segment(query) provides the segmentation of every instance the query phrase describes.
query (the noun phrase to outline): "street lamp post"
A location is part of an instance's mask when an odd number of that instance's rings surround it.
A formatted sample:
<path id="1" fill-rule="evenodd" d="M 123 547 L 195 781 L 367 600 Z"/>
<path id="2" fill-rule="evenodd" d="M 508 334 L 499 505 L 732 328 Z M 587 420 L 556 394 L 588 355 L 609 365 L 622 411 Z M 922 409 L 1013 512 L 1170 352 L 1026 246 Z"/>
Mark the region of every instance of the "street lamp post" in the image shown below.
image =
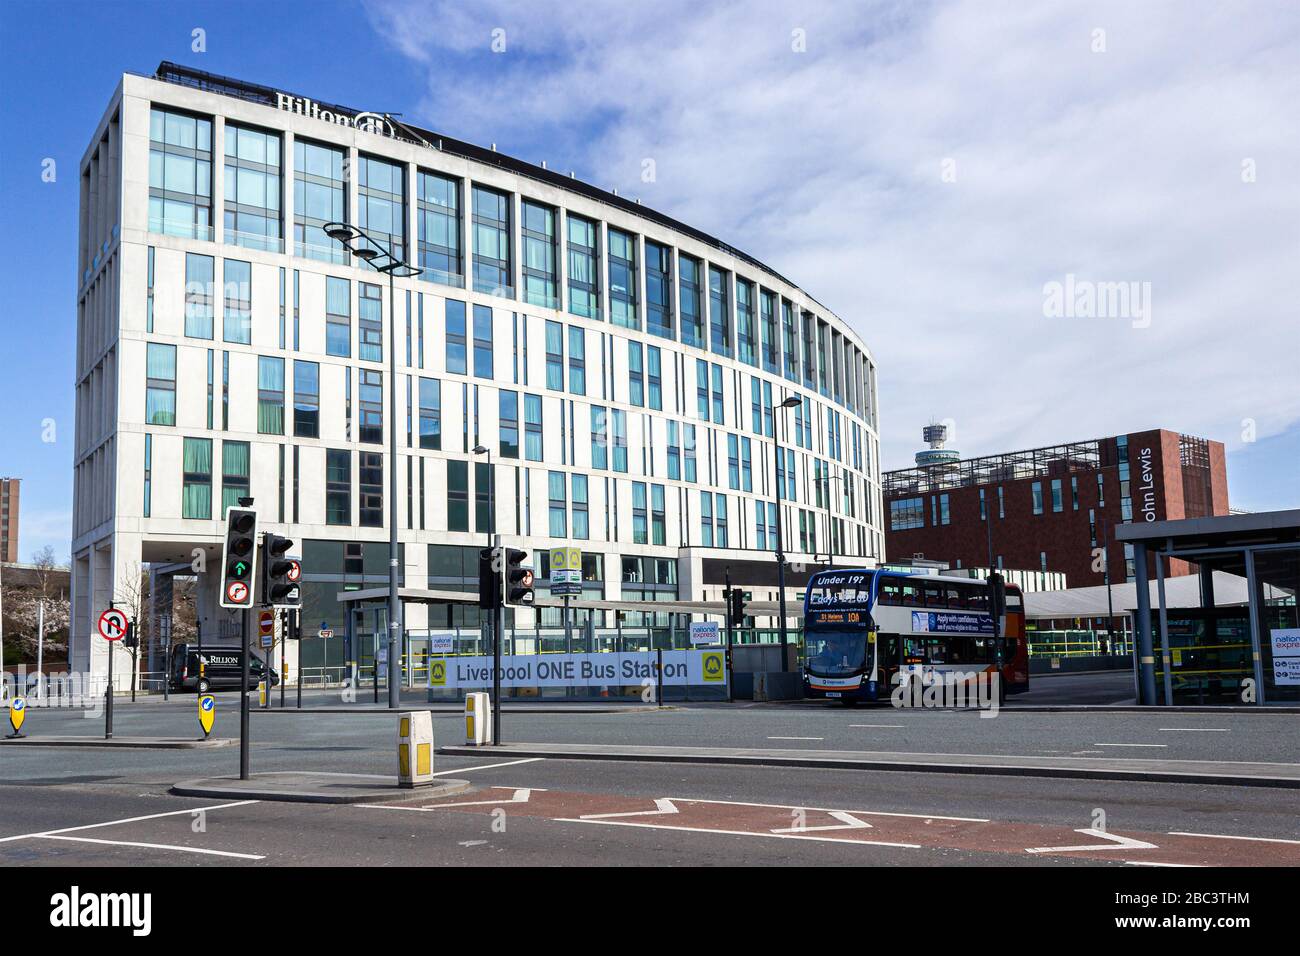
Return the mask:
<path id="1" fill-rule="evenodd" d="M 777 539 L 776 555 L 778 578 L 779 629 L 781 654 L 781 672 L 788 671 L 788 635 L 786 606 L 785 561 L 783 538 L 782 499 L 782 487 L 781 474 L 783 469 L 782 458 L 783 449 L 775 430 L 773 438 L 776 468 L 774 473 L 777 511 L 776 531 Z M 802 401 L 796 396 L 790 395 L 781 402 L 781 432 L 785 432 L 785 410 L 799 405 Z"/>
<path id="2" fill-rule="evenodd" d="M 322 227 L 327 236 L 341 243 L 349 253 L 389 276 L 389 349 L 391 358 L 389 377 L 389 564 L 389 629 L 387 679 L 390 710 L 400 707 L 400 656 L 402 633 L 402 608 L 399 591 L 398 495 L 397 386 L 398 364 L 397 359 L 395 309 L 395 276 L 409 277 L 419 275 L 422 270 L 407 263 L 360 228 L 347 223 L 331 222 Z M 393 674 L 394 665 L 398 667 L 399 679 L 394 681 Z"/>

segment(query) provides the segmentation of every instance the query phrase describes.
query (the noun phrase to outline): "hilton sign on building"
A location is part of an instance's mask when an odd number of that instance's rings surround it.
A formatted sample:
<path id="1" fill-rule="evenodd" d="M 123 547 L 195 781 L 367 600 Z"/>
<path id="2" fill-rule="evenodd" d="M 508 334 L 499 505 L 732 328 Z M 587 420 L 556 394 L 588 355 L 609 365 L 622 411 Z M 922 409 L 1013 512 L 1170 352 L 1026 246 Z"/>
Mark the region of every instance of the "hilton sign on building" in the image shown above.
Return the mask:
<path id="1" fill-rule="evenodd" d="M 581 602 L 719 600 L 726 573 L 756 601 L 774 599 L 778 516 L 789 560 L 812 567 L 830 543 L 840 563 L 874 564 L 883 552 L 875 360 L 857 332 L 802 288 L 735 247 L 675 219 L 568 176 L 375 114 L 345 109 L 301 96 L 164 63 L 153 77 L 124 74 L 81 160 L 72 640 L 72 667 L 103 674 L 108 648 L 92 638 L 95 614 L 131 591 L 143 566 L 153 575 L 163 618 L 172 575 L 196 575 L 204 643 L 234 636 L 233 622 L 216 602 L 215 574 L 226 505 L 253 496 L 263 528 L 299 542 L 307 630 L 362 635 L 384 630 L 382 599 L 346 620 L 337 593 L 387 584 L 388 424 L 397 416 L 400 570 L 406 588 L 476 592 L 478 551 L 491 529 L 530 553 L 544 594 L 551 548 L 581 548 Z M 349 258 L 321 227 L 333 220 L 353 222 L 423 272 L 397 281 L 391 304 L 387 278 Z M 477 606 L 447 603 L 406 607 L 409 630 L 479 626 Z M 302 642 L 306 665 L 342 667 L 341 641 Z M 622 629 L 668 626 L 669 613 L 629 613 Z M 557 610 L 519 611 L 521 626 L 558 626 Z M 806 574 L 796 569 L 787 579 L 792 604 Z M 395 307 L 396 355 L 388 348 L 391 306 Z M 397 376 L 397 408 L 389 407 L 390 376 Z M 495 516 L 489 504 L 489 466 L 495 477 Z"/>

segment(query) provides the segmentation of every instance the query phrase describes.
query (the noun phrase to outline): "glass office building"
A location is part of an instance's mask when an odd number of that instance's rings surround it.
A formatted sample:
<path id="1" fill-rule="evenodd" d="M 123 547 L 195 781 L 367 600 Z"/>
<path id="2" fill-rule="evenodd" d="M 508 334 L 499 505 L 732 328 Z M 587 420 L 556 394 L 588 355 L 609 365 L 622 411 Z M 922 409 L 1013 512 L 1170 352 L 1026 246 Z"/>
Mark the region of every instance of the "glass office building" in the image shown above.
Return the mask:
<path id="1" fill-rule="evenodd" d="M 89 640 L 100 607 L 138 567 L 158 575 L 197 574 L 204 634 L 221 635 L 233 625 L 217 605 L 213 573 L 223 538 L 223 503 L 251 494 L 263 527 L 293 538 L 304 561 L 308 632 L 345 626 L 338 592 L 386 583 L 389 495 L 397 496 L 403 586 L 476 592 L 476 555 L 492 529 L 535 555 L 544 586 L 548 548 L 566 544 L 584 551 L 584 599 L 717 600 L 724 566 L 754 600 L 773 600 L 778 488 L 786 551 L 794 565 L 812 566 L 832 546 L 837 562 L 871 564 L 883 553 L 875 362 L 858 333 L 797 285 L 720 239 L 579 179 L 374 114 L 360 114 L 295 94 L 163 63 L 153 76 L 124 74 L 82 158 L 78 287 L 72 654 L 74 668 L 102 673 L 104 644 Z M 355 223 L 423 272 L 395 283 L 353 259 L 321 229 L 331 219 Z M 477 625 L 477 608 L 451 604 L 407 607 L 409 629 Z M 389 488 L 388 425 L 396 418 L 397 489 Z M 549 608 L 514 615 L 526 624 L 553 624 Z"/>

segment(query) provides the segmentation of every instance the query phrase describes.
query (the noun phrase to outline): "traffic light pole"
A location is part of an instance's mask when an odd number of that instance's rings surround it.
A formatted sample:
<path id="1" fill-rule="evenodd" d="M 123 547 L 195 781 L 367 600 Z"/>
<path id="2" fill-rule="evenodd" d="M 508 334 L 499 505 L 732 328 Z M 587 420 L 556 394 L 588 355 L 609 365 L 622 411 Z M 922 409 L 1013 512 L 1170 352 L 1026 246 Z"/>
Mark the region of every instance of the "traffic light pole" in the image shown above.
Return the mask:
<path id="1" fill-rule="evenodd" d="M 249 742 L 249 698 L 250 662 L 249 609 L 244 609 L 241 613 L 241 641 L 242 653 L 240 705 L 240 780 L 250 779 Z"/>
<path id="2" fill-rule="evenodd" d="M 504 580 L 506 570 L 504 563 L 500 573 L 503 577 L 501 594 L 494 610 L 493 637 L 493 684 L 492 699 L 493 745 L 501 745 L 501 661 L 505 622 L 504 603 L 509 583 Z M 492 543 L 504 560 L 504 553 L 501 549 L 501 536 L 494 534 Z"/>
<path id="3" fill-rule="evenodd" d="M 726 625 L 726 653 L 727 675 L 728 702 L 734 702 L 734 691 L 732 679 L 733 629 L 733 624 L 731 612 L 732 589 L 729 566 L 726 571 L 725 582 L 725 590 L 727 606 Z"/>
<path id="4" fill-rule="evenodd" d="M 108 684 L 106 690 L 105 715 L 106 722 L 105 727 L 105 740 L 112 739 L 113 735 L 113 723 L 114 655 L 114 642 L 108 641 Z M 115 603 L 110 600 L 109 605 L 110 610 L 114 609 Z"/>

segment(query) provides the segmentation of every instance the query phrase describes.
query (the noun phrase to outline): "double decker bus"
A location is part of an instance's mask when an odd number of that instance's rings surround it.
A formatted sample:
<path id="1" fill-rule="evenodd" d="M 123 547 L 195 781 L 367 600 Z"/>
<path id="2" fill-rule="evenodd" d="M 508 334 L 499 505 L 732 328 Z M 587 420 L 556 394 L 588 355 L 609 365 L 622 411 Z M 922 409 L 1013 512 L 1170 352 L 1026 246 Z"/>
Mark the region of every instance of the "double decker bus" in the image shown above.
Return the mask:
<path id="1" fill-rule="evenodd" d="M 886 700 L 899 680 L 917 678 L 928 684 L 949 674 L 982 674 L 1000 672 L 1002 685 L 1008 694 L 1028 690 L 1029 672 L 1023 596 L 1018 586 L 1006 585 L 1005 626 L 997 638 L 989 611 L 989 585 L 984 581 L 970 578 L 890 570 L 850 569 L 821 571 L 810 579 L 804 601 L 805 659 L 803 669 L 804 692 L 807 697 L 839 699 L 844 702 Z"/>

